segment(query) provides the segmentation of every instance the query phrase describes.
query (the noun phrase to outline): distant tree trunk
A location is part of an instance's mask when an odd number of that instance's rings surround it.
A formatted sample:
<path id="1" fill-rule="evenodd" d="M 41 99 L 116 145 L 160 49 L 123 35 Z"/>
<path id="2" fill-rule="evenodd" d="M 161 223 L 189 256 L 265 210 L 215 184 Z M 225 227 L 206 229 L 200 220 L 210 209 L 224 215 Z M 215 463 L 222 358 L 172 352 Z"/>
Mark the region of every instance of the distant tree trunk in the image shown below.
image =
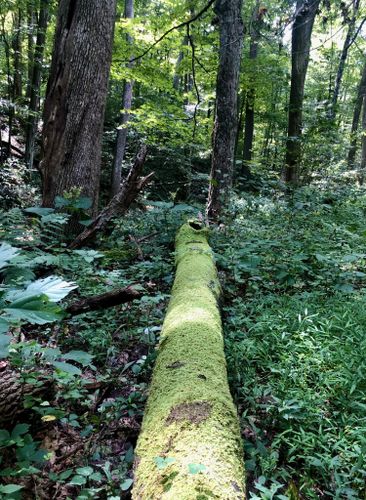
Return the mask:
<path id="1" fill-rule="evenodd" d="M 6 72 L 7 82 L 7 99 L 8 101 L 7 105 L 8 113 L 8 141 L 5 156 L 10 158 L 11 154 L 11 144 L 13 121 L 13 115 L 14 117 L 13 107 L 11 106 L 13 95 L 12 75 L 11 71 L 10 50 L 10 46 L 5 27 L 5 17 L 2 17 L 2 23 L 1 36 L 3 41 L 5 57 Z"/>
<path id="2" fill-rule="evenodd" d="M 127 123 L 129 120 L 133 94 L 133 87 L 134 83 L 131 79 L 130 81 L 125 81 L 122 102 L 122 106 L 123 110 L 120 117 L 120 127 L 117 131 L 116 147 L 113 168 L 112 176 L 111 199 L 119 191 L 121 183 L 122 162 L 124 158 L 127 138 Z M 124 17 L 127 19 L 134 19 L 134 7 L 133 0 L 125 0 L 125 12 Z M 126 36 L 127 44 L 132 46 L 132 38 L 128 33 Z M 132 67 L 133 63 L 130 61 L 127 67 Z"/>
<path id="3" fill-rule="evenodd" d="M 246 100 L 244 137 L 243 152 L 242 177 L 245 179 L 249 179 L 251 174 L 250 167 L 250 163 L 252 159 L 252 154 L 254 134 L 254 124 L 255 116 L 254 112 L 255 98 L 255 86 L 253 81 L 251 81 Z M 260 35 L 259 29 L 263 19 L 263 13 L 258 0 L 257 1 L 253 13 L 251 22 L 249 58 L 251 64 L 257 59 L 258 51 L 258 42 Z"/>
<path id="4" fill-rule="evenodd" d="M 297 0 L 295 19 L 292 31 L 292 62 L 291 85 L 289 107 L 288 130 L 288 135 L 286 147 L 286 158 L 283 176 L 286 183 L 298 184 L 299 169 L 301 156 L 302 110 L 303 105 L 305 80 L 308 66 L 311 41 L 311 35 L 314 22 L 320 0 Z"/>
<path id="5" fill-rule="evenodd" d="M 116 0 L 60 0 L 51 68 L 44 108 L 43 151 L 43 158 L 40 166 L 43 183 L 43 207 L 53 206 L 55 197 L 75 188 L 79 189 L 81 195 L 91 198 L 93 213 L 97 209 L 99 190 L 102 131 L 111 57 Z"/>
<path id="6" fill-rule="evenodd" d="M 363 182 L 365 178 L 366 168 L 366 94 L 363 98 L 362 121 L 362 135 L 361 144 L 362 148 L 361 153 L 361 160 L 360 164 L 361 174 L 361 181 Z"/>
<path id="7" fill-rule="evenodd" d="M 25 158 L 28 168 L 32 169 L 33 167 L 35 150 L 35 141 L 38 125 L 38 118 L 40 91 L 42 72 L 43 59 L 48 21 L 50 0 L 41 0 L 39 14 L 38 18 L 37 35 L 34 53 L 32 57 L 31 76 L 29 91 L 29 113 L 26 131 L 26 139 Z"/>
<path id="8" fill-rule="evenodd" d="M 330 116 L 333 120 L 335 117 L 341 83 L 344 71 L 346 59 L 347 59 L 348 51 L 354 40 L 354 35 L 355 27 L 360 0 L 354 0 L 352 3 L 353 10 L 351 19 L 349 21 L 347 34 L 344 43 L 339 61 L 335 84 L 332 99 L 330 110 Z"/>
<path id="9" fill-rule="evenodd" d="M 348 168 L 352 169 L 354 166 L 355 159 L 357 148 L 357 133 L 361 112 L 363 100 L 366 95 L 366 58 L 365 61 L 359 86 L 356 100 L 354 110 L 351 131 L 351 135 L 350 148 L 348 154 Z"/>
<path id="10" fill-rule="evenodd" d="M 179 53 L 175 67 L 175 73 L 173 79 L 173 88 L 178 91 L 180 89 L 181 81 L 181 76 L 179 73 L 179 68 L 184 58 L 185 53 L 183 48 Z M 182 43 L 183 47 L 188 46 L 188 38 L 189 37 L 185 36 Z"/>
<path id="11" fill-rule="evenodd" d="M 31 84 L 33 72 L 34 52 L 34 33 L 35 17 L 34 4 L 33 0 L 28 0 L 27 5 L 27 49 L 28 69 L 27 73 L 28 73 L 26 93 L 26 97 L 30 100 L 31 90 Z"/>
<path id="12" fill-rule="evenodd" d="M 13 62 L 13 102 L 15 102 L 22 97 L 22 17 L 21 10 L 18 10 L 18 12 L 14 13 L 13 20 L 13 35 L 12 40 Z"/>
<path id="13" fill-rule="evenodd" d="M 237 97 L 241 54 L 243 34 L 243 24 L 241 14 L 242 0 L 216 0 L 214 9 L 219 19 L 220 33 L 220 43 L 219 64 L 216 88 L 216 110 L 213 137 L 213 150 L 207 208 L 207 216 L 214 219 L 218 218 L 223 204 L 227 201 L 233 178 L 233 163 L 237 125 Z"/>

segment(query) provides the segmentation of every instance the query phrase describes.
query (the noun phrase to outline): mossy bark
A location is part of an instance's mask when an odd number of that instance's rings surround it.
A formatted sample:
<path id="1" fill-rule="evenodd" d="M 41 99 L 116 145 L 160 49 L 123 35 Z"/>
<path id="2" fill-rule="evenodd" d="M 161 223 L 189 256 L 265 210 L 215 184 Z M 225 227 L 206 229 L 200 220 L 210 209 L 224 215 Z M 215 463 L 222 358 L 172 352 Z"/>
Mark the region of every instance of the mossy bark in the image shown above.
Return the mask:
<path id="1" fill-rule="evenodd" d="M 164 323 L 147 406 L 136 450 L 135 469 L 135 482 L 132 499 L 177 499 L 182 500 L 203 499 L 245 499 L 243 453 L 236 410 L 231 397 L 228 385 L 220 314 L 217 303 L 220 292 L 220 287 L 211 249 L 207 241 L 208 231 L 197 223 L 191 222 L 181 227 L 176 240 L 176 276 L 169 306 Z"/>

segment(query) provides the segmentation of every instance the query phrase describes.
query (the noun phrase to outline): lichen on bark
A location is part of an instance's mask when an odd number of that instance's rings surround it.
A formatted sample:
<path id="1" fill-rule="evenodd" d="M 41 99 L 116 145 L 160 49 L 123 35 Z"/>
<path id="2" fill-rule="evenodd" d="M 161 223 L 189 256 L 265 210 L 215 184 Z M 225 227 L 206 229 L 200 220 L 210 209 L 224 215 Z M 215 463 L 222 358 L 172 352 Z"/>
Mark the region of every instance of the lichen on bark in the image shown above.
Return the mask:
<path id="1" fill-rule="evenodd" d="M 244 499 L 244 474 L 242 446 L 237 415 L 230 393 L 228 385 L 220 314 L 217 303 L 220 293 L 220 287 L 211 249 L 208 243 L 208 229 L 195 222 L 188 222 L 179 230 L 176 240 L 176 275 L 170 302 L 164 323 L 142 428 L 136 449 L 135 482 L 132 499 L 170 499 L 177 498 L 181 500 L 204 499 Z"/>

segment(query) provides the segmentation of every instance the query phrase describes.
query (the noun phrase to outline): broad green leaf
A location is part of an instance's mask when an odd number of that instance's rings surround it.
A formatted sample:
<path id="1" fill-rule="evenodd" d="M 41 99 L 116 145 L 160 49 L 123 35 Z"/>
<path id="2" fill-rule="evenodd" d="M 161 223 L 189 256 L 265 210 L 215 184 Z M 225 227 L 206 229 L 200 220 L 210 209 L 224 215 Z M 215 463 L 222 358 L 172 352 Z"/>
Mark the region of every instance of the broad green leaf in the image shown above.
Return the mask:
<path id="1" fill-rule="evenodd" d="M 3 242 L 0 247 L 0 269 L 2 269 L 6 267 L 12 259 L 19 255 L 19 249 L 13 247 L 7 243 Z"/>
<path id="2" fill-rule="evenodd" d="M 15 439 L 20 436 L 27 433 L 30 427 L 30 425 L 26 424 L 17 424 L 14 428 L 11 433 L 11 439 Z"/>
<path id="3" fill-rule="evenodd" d="M 83 351 L 74 350 L 62 355 L 62 358 L 65 359 L 75 361 L 83 365 L 83 366 L 87 366 L 92 362 L 93 356 Z"/>
<path id="4" fill-rule="evenodd" d="M 90 476 L 93 472 L 93 468 L 89 466 L 85 466 L 87 467 L 81 467 L 76 469 L 76 473 L 79 475 L 86 476 Z"/>
<path id="5" fill-rule="evenodd" d="M 189 473 L 194 475 L 204 471 L 206 470 L 206 466 L 202 464 L 190 463 L 188 466 Z"/>
<path id="6" fill-rule="evenodd" d="M 14 484 L 7 484 L 9 485 L 1 486 L 0 484 L 0 492 L 6 494 L 11 494 L 19 491 L 25 487 L 20 485 Z"/>
<path id="7" fill-rule="evenodd" d="M 86 484 L 87 480 L 86 477 L 78 475 L 75 475 L 69 482 L 68 484 L 73 485 L 82 485 Z"/>
<path id="8" fill-rule="evenodd" d="M 56 321 L 62 318 L 62 311 L 58 306 L 49 303 L 47 296 L 43 295 L 33 296 L 14 301 L 3 310 L 6 316 L 5 318 L 14 321 L 26 321 L 33 324 L 38 324 L 40 325 Z"/>
<path id="9" fill-rule="evenodd" d="M 9 352 L 9 348 L 10 342 L 11 340 L 9 336 L 3 333 L 1 333 L 0 336 L 0 359 L 5 358 L 8 356 Z M 1 326 L 1 322 L 0 324 Z"/>
<path id="10" fill-rule="evenodd" d="M 133 480 L 129 478 L 130 479 L 126 479 L 121 485 L 121 487 L 122 491 L 126 491 L 132 486 L 133 482 Z"/>
<path id="11" fill-rule="evenodd" d="M 30 207 L 24 210 L 24 211 L 28 213 L 35 214 L 41 216 L 49 215 L 55 211 L 56 210 L 52 208 L 40 207 Z"/>
<path id="12" fill-rule="evenodd" d="M 80 369 L 69 363 L 56 361 L 53 361 L 53 365 L 56 369 L 72 375 L 79 375 L 82 373 Z"/>
<path id="13" fill-rule="evenodd" d="M 69 294 L 70 292 L 78 287 L 77 283 L 71 282 L 67 282 L 58 277 L 54 276 L 49 276 L 49 277 L 42 279 L 37 280 L 29 285 L 25 291 L 33 294 L 43 294 L 47 296 L 51 302 L 57 302 L 61 300 Z"/>

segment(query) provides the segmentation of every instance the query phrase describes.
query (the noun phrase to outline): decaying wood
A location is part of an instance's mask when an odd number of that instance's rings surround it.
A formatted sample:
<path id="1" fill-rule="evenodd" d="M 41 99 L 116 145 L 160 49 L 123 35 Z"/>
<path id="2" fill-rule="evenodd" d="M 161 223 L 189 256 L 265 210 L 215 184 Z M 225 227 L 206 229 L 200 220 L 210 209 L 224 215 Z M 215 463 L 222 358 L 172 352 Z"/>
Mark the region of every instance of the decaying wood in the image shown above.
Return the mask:
<path id="1" fill-rule="evenodd" d="M 0 428 L 6 424 L 15 423 L 19 418 L 21 414 L 25 412 L 24 403 L 27 397 L 36 397 L 41 395 L 44 397 L 52 392 L 52 387 L 53 381 L 42 375 L 39 379 L 39 383 L 35 384 L 23 383 L 19 372 L 8 367 L 0 371 Z"/>
<path id="2" fill-rule="evenodd" d="M 138 291 L 131 286 L 129 286 L 124 288 L 115 290 L 98 295 L 96 295 L 82 299 L 74 303 L 67 307 L 67 312 L 74 316 L 80 314 L 87 312 L 111 307 L 135 300 L 142 296 L 142 292 Z"/>
<path id="3" fill-rule="evenodd" d="M 131 204 L 136 198 L 139 193 L 146 185 L 154 174 L 153 172 L 144 177 L 140 178 L 147 153 L 147 147 L 143 145 L 137 155 L 134 163 L 130 170 L 128 175 L 121 187 L 120 191 L 114 196 L 110 202 L 99 214 L 92 222 L 69 246 L 70 249 L 74 249 L 79 248 L 88 242 L 99 232 L 104 230 L 112 218 L 118 216 L 123 215 L 129 208 Z"/>

